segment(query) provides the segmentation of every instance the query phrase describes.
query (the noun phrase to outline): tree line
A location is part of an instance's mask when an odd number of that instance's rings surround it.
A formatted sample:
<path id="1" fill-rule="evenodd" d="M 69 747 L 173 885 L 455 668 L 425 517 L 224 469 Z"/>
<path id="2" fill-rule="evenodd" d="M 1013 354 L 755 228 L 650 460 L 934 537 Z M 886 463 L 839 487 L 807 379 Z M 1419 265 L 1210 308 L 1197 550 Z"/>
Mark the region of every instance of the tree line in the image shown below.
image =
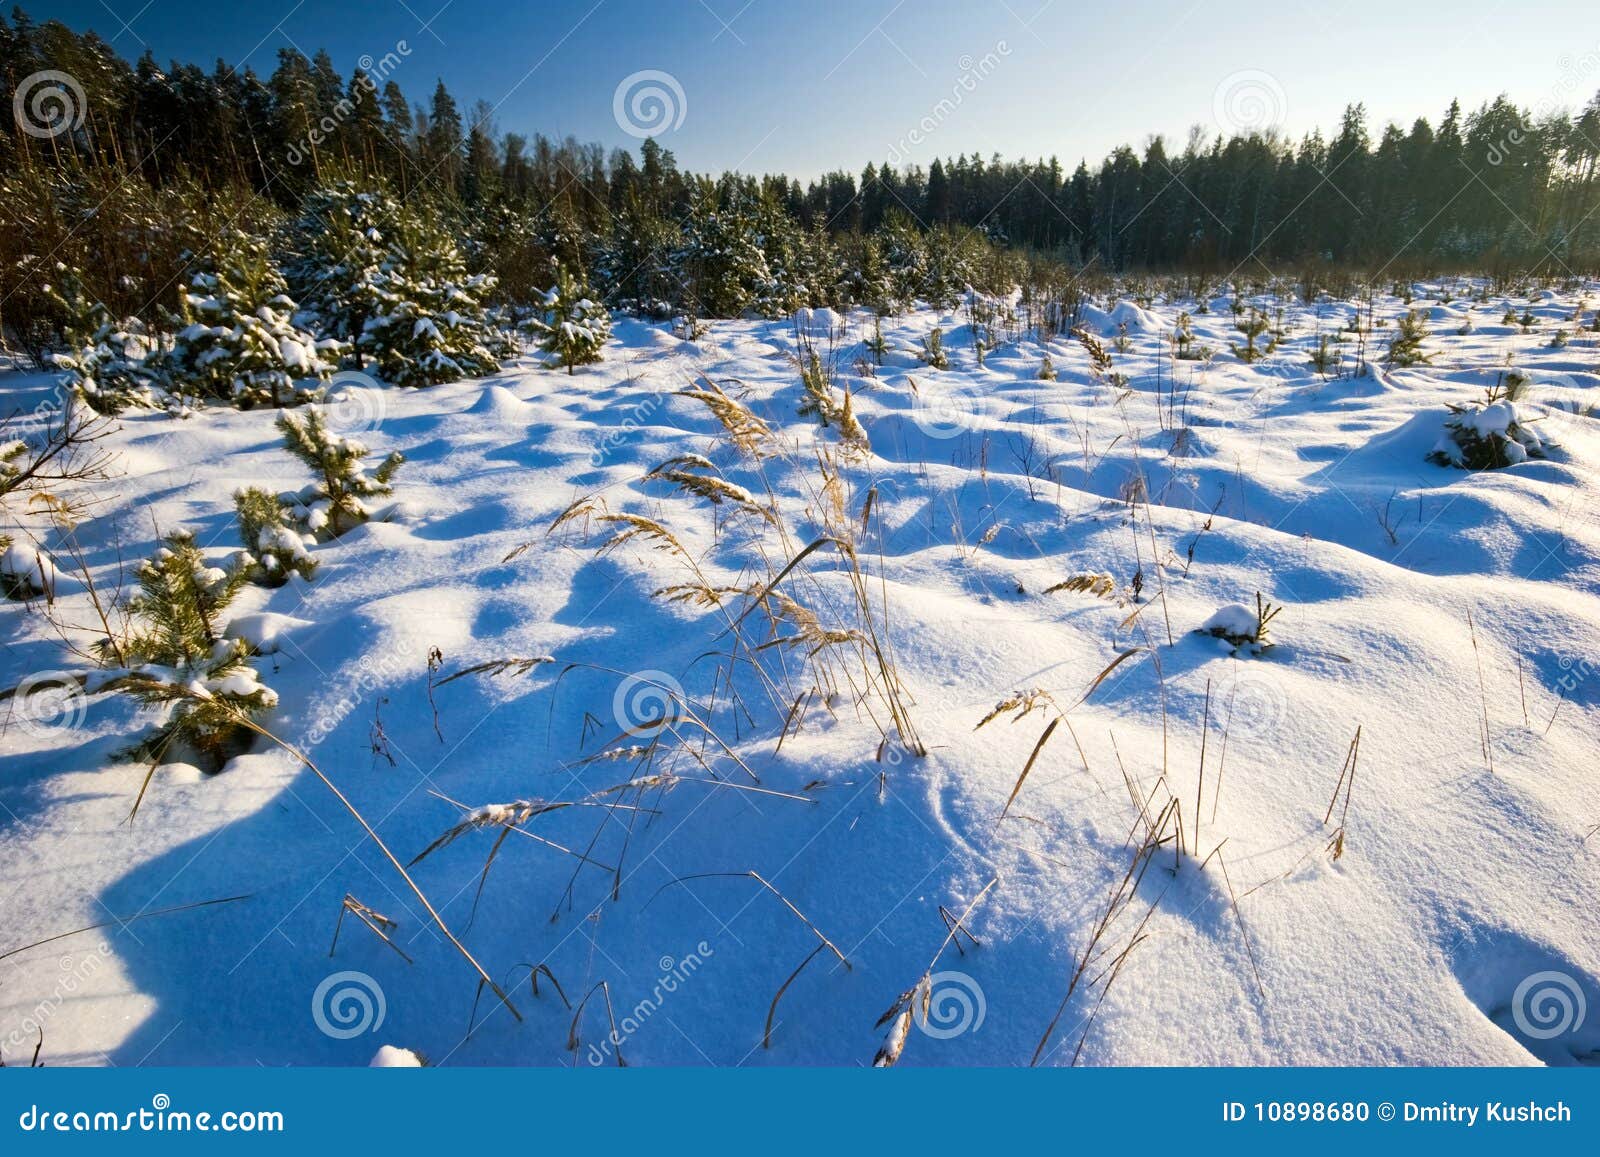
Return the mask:
<path id="1" fill-rule="evenodd" d="M 351 179 L 434 205 L 457 233 L 469 265 L 491 274 L 510 299 L 550 285 L 556 263 L 594 281 L 616 303 L 681 305 L 686 285 L 704 315 L 756 308 L 775 266 L 787 267 L 800 296 L 834 299 L 850 290 L 818 283 L 822 266 L 844 264 L 857 290 L 894 251 L 921 244 L 916 261 L 946 280 L 972 272 L 976 254 L 1000 249 L 1079 268 L 1255 273 L 1316 265 L 1373 270 L 1591 270 L 1600 264 L 1600 93 L 1579 111 L 1522 109 L 1503 96 L 1467 113 L 1453 102 L 1439 119 L 1371 129 L 1362 105 L 1349 107 L 1333 135 L 1191 134 L 1179 150 L 1159 136 L 1068 171 L 1056 157 L 1031 161 L 961 156 L 901 167 L 872 164 L 803 182 L 783 174 L 690 174 L 653 138 L 633 152 L 496 130 L 490 106 L 480 101 L 466 113 L 441 81 L 425 103 L 412 103 L 396 78 L 407 69 L 404 46 L 342 78 L 327 53 L 281 49 L 270 76 L 219 61 L 210 69 L 177 61 L 163 69 L 148 51 L 131 65 L 93 32 L 78 33 L 53 20 L 37 25 L 19 8 L 0 25 L 0 106 L 19 110 L 0 147 L 0 322 L 13 331 L 49 309 L 37 286 L 65 258 L 116 312 L 137 312 L 184 283 L 182 261 L 221 223 L 275 211 L 292 218 L 312 191 Z M 743 247 L 766 269 L 736 271 L 750 286 L 723 293 L 729 250 Z M 29 132 L 25 116 L 65 105 L 67 128 Z M 36 82 L 46 71 L 71 82 Z"/>

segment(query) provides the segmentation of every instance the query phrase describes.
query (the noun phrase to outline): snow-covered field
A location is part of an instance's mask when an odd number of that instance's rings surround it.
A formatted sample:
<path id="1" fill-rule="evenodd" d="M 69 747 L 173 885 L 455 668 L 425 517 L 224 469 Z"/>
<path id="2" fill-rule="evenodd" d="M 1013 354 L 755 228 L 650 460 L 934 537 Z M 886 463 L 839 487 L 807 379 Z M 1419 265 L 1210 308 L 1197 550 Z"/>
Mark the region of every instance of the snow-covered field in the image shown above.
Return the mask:
<path id="1" fill-rule="evenodd" d="M 852 314 L 833 353 L 871 451 L 853 453 L 802 408 L 794 325 L 716 321 L 693 343 L 660 326 L 619 319 L 605 362 L 570 375 L 523 363 L 486 379 L 417 390 L 345 388 L 329 418 L 381 454 L 403 451 L 390 513 L 314 550 L 316 578 L 243 593 L 230 615 L 268 651 L 255 664 L 280 699 L 264 724 L 313 760 L 405 864 L 478 807 L 538 799 L 576 806 L 493 813 L 410 867 L 414 880 L 523 1019 L 486 989 L 350 811 L 288 751 L 262 744 L 216 776 L 165 765 L 128 822 L 145 769 L 114 758 L 142 723 L 125 699 L 0 703 L 0 1050 L 24 1064 L 42 1030 L 46 1064 L 365 1064 L 386 1044 L 447 1064 L 867 1064 L 887 1039 L 903 1064 L 1519 1064 L 1600 1060 L 1600 792 L 1600 542 L 1597 335 L 1573 328 L 1581 292 L 1456 300 L 1419 285 L 1432 363 L 1324 379 L 1307 355 L 1355 306 L 1284 304 L 1287 336 L 1264 361 L 1241 362 L 1228 299 L 1089 310 L 1083 322 L 1112 352 L 1110 379 L 1071 336 L 1048 345 L 1059 381 L 1038 378 L 1046 346 L 1010 340 L 976 363 L 966 314 L 923 311 L 884 322 L 884 365 L 860 377 L 871 317 Z M 121 471 L 79 533 L 99 584 L 186 526 L 220 565 L 238 546 L 231 492 L 306 482 L 264 413 L 211 408 L 184 420 L 131 411 L 108 440 Z M 1479 403 L 1510 366 L 1528 378 L 1520 408 L 1549 456 L 1475 473 L 1428 462 L 1454 405 Z M 0 686 L 72 664 L 41 608 L 6 605 Z M 763 459 L 741 455 L 703 401 L 677 395 L 709 379 L 770 426 Z M 1220 608 L 1257 602 L 1282 605 L 1264 651 L 1197 632 Z M 686 470 L 743 488 L 715 505 L 644 473 L 684 454 Z M 5 375 L 4 408 L 31 410 L 52 388 L 44 375 Z M 599 551 L 621 528 L 604 514 L 644 515 L 671 533 L 682 553 L 643 533 Z M 1167 337 L 1183 309 L 1210 361 L 1173 361 Z M 1378 363 L 1405 305 L 1383 298 L 1367 355 Z M 894 682 L 926 755 L 909 752 L 891 719 Z M 942 324 L 950 368 L 926 369 L 913 353 Z M 690 581 L 726 591 L 719 606 L 654 594 Z M 776 625 L 750 597 L 766 588 L 802 603 Z M 555 662 L 445 681 L 474 664 L 521 657 Z M 1033 711 L 977 725 L 1005 698 L 1038 690 Z M 821 536 L 853 539 L 860 580 L 832 544 L 784 566 Z M 82 621 L 86 596 L 63 576 L 56 615 Z M 876 1021 L 910 989 L 914 1024 Z"/>

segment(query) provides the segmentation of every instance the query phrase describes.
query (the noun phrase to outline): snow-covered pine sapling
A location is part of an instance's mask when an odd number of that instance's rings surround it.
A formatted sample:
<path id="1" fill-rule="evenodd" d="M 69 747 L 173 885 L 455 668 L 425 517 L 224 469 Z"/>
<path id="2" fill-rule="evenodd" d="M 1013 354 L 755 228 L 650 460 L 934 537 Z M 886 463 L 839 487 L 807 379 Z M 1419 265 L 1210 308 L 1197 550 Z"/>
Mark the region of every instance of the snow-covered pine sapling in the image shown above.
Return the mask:
<path id="1" fill-rule="evenodd" d="M 1223 640 L 1231 645 L 1236 653 L 1243 652 L 1257 656 L 1275 645 L 1269 634 L 1270 623 L 1281 613 L 1283 607 L 1272 604 L 1257 591 L 1254 611 L 1236 603 L 1219 608 L 1197 631 Z"/>
<path id="2" fill-rule="evenodd" d="M 1230 343 L 1230 347 L 1237 358 L 1247 363 L 1252 363 L 1269 355 L 1277 346 L 1277 336 L 1269 334 L 1270 324 L 1268 317 L 1259 310 L 1252 308 L 1247 315 L 1236 321 L 1234 328 L 1246 337 L 1244 347 Z M 1269 335 L 1269 340 L 1258 345 L 1258 340 L 1264 335 Z"/>
<path id="3" fill-rule="evenodd" d="M 1330 373 L 1337 376 L 1342 360 L 1342 353 L 1333 347 L 1330 335 L 1324 334 L 1319 336 L 1319 344 L 1309 355 L 1310 360 L 1309 364 L 1326 378 Z"/>
<path id="4" fill-rule="evenodd" d="M 1173 335 L 1174 357 L 1178 360 L 1200 361 L 1206 359 L 1210 353 L 1209 349 L 1197 342 L 1192 327 L 1192 317 L 1189 312 L 1184 311 L 1179 314 Z"/>
<path id="5" fill-rule="evenodd" d="M 234 495 L 241 539 L 244 549 L 241 561 L 253 583 L 272 588 L 282 586 L 293 573 L 309 581 L 318 565 L 307 552 L 305 536 L 291 522 L 283 501 L 277 496 L 259 488 L 250 487 L 237 490 Z"/>
<path id="6" fill-rule="evenodd" d="M 1557 330 L 1549 343 L 1549 347 L 1555 349 L 1563 349 L 1568 345 L 1570 336 L 1568 329 L 1562 328 Z"/>
<path id="7" fill-rule="evenodd" d="M 53 365 L 66 373 L 63 385 L 99 413 L 116 414 L 130 405 L 157 406 L 158 398 L 153 387 L 157 376 L 146 364 L 153 346 L 137 317 L 116 323 L 102 303 L 90 300 L 76 274 L 63 267 L 60 287 L 47 287 L 46 293 L 63 316 L 62 329 L 65 352 L 53 355 Z"/>
<path id="8" fill-rule="evenodd" d="M 887 350 L 887 345 L 881 330 L 881 317 L 875 315 L 873 321 L 873 333 L 863 341 L 863 347 L 873 358 L 876 365 L 881 367 Z"/>
<path id="9" fill-rule="evenodd" d="M 512 351 L 488 323 L 483 303 L 496 281 L 488 274 L 469 275 L 465 261 L 449 228 L 431 210 L 406 204 L 394 218 L 387 233 L 389 245 L 376 286 L 377 301 L 363 323 L 357 348 L 374 356 L 380 376 L 395 385 L 420 387 L 494 373 Z"/>
<path id="10" fill-rule="evenodd" d="M 941 328 L 936 326 L 922 342 L 921 360 L 931 369 L 947 369 L 949 365 L 948 358 L 943 348 L 942 341 L 943 337 Z"/>
<path id="11" fill-rule="evenodd" d="M 310 533 L 324 541 L 335 538 L 367 520 L 371 513 L 362 500 L 391 494 L 390 480 L 405 458 L 398 452 L 392 453 L 369 474 L 360 462 L 370 451 L 365 445 L 329 430 L 319 410 L 309 407 L 302 416 L 288 412 L 278 416 L 277 427 L 284 437 L 286 449 L 308 466 L 319 479 L 292 497 L 291 514 Z"/>
<path id="12" fill-rule="evenodd" d="M 1500 469 L 1535 458 L 1547 458 L 1545 443 L 1531 427 L 1531 419 L 1518 405 L 1526 390 L 1527 377 L 1513 372 L 1502 374 L 1499 384 L 1487 390 L 1482 403 L 1459 406 L 1450 403 L 1451 416 L 1445 420 L 1445 432 L 1427 457 L 1431 463 L 1471 470 Z"/>
<path id="13" fill-rule="evenodd" d="M 1071 331 L 1071 335 L 1085 351 L 1089 358 L 1092 376 L 1098 381 L 1111 381 L 1116 376 L 1111 374 L 1113 363 L 1112 356 L 1102 343 L 1093 335 L 1081 328 L 1076 328 Z"/>
<path id="14" fill-rule="evenodd" d="M 553 368 L 565 367 L 570 375 L 576 366 L 601 362 L 603 349 L 611 334 L 610 316 L 604 305 L 591 299 L 587 287 L 579 284 L 564 268 L 558 268 L 556 285 L 544 295 L 543 313 L 531 320 L 531 326 L 541 349 L 548 356 L 547 367 Z"/>
<path id="15" fill-rule="evenodd" d="M 1058 380 L 1058 375 L 1048 352 L 1044 352 L 1037 376 L 1039 380 L 1054 381 Z"/>
<path id="16" fill-rule="evenodd" d="M 139 590 L 128 603 L 134 622 L 125 645 L 126 672 L 104 682 L 103 689 L 125 692 L 143 704 L 167 709 L 164 721 L 133 750 L 140 757 L 158 763 L 176 749 L 199 757 L 207 771 L 218 772 L 229 758 L 247 749 L 252 735 L 245 721 L 276 705 L 277 697 L 249 664 L 247 643 L 224 638 L 222 614 L 248 578 L 243 568 L 226 570 L 209 565 L 191 535 L 182 531 L 169 534 L 155 554 L 138 569 Z"/>
<path id="17" fill-rule="evenodd" d="M 1386 360 L 1391 366 L 1406 367 L 1430 362 L 1432 355 L 1424 354 L 1421 349 L 1422 342 L 1428 335 L 1423 310 L 1413 310 L 1407 312 L 1398 322 L 1396 336 L 1391 340 Z"/>
<path id="18" fill-rule="evenodd" d="M 262 240 L 235 230 L 224 234 L 212 269 L 195 275 L 188 290 L 179 299 L 185 327 L 175 336 L 173 348 L 164 358 L 164 368 L 177 391 L 232 402 L 241 408 L 302 404 L 316 397 L 316 383 L 327 382 L 335 366 L 322 357 L 339 349 L 339 342 L 320 343 L 291 321 L 297 305 L 287 296 L 287 285 Z"/>
<path id="19" fill-rule="evenodd" d="M 24 601 L 53 596 L 58 576 L 56 568 L 46 554 L 26 541 L 17 541 L 10 535 L 0 533 L 0 597 Z"/>

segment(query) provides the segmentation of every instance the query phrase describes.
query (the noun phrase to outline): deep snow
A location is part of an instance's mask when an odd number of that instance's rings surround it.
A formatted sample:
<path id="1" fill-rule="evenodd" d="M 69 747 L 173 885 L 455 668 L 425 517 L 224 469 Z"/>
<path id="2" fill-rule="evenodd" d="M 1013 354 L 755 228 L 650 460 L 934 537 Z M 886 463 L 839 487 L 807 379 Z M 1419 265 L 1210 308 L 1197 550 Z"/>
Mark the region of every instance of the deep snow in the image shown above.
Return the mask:
<path id="1" fill-rule="evenodd" d="M 977 365 L 963 312 L 886 319 L 889 354 L 873 379 L 853 371 L 871 319 L 852 315 L 838 368 L 873 449 L 844 473 L 852 515 L 877 488 L 862 554 L 928 756 L 889 748 L 845 696 L 784 739 L 770 711 L 719 728 L 771 795 L 720 785 L 686 759 L 674 789 L 591 797 L 638 774 L 626 760 L 589 760 L 664 682 L 727 707 L 708 653 L 728 647 L 719 613 L 650 597 L 683 571 L 638 541 L 597 557 L 600 536 L 545 528 L 583 494 L 663 522 L 695 553 L 712 584 L 750 584 L 761 572 L 746 520 L 639 478 L 667 458 L 701 453 L 762 502 L 769 486 L 798 548 L 820 527 L 814 445 L 838 440 L 804 417 L 792 325 L 717 321 L 693 344 L 646 323 L 619 319 L 605 362 L 569 375 L 526 362 L 488 379 L 415 390 L 351 388 L 330 407 L 336 429 L 405 458 L 389 516 L 316 548 L 317 577 L 242 595 L 232 619 L 280 700 L 267 725 L 312 756 L 406 861 L 475 809 L 525 799 L 626 802 L 644 812 L 578 806 L 536 817 L 503 845 L 477 899 L 495 828 L 466 832 L 411 870 L 526 1019 L 520 1024 L 487 993 L 338 801 L 286 752 L 259 748 L 214 777 L 169 765 L 127 823 L 143 770 L 112 758 L 139 724 L 120 700 L 0 706 L 0 953 L 90 924 L 111 925 L 0 959 L 0 1050 L 24 1062 L 42 1025 L 47 1064 L 367 1064 L 384 1044 L 458 1064 L 758 1064 L 868 1064 L 889 1029 L 874 1022 L 930 969 L 935 1010 L 905 1041 L 904 1064 L 1028 1064 L 1130 856 L 1131 794 L 1180 800 L 1186 837 L 1212 860 L 1159 852 L 1059 1023 L 1042 1059 L 1106 1064 L 1592 1063 L 1600 1046 L 1599 803 L 1600 516 L 1595 335 L 1550 348 L 1581 294 L 1541 292 L 1532 333 L 1498 320 L 1523 298 L 1442 303 L 1422 285 L 1432 364 L 1325 380 L 1305 363 L 1316 334 L 1345 324 L 1353 305 L 1287 306 L 1288 338 L 1262 363 L 1239 361 L 1227 298 L 1192 319 L 1212 362 L 1172 361 L 1164 343 L 1182 303 L 1113 303 L 1088 315 L 1127 383 L 1098 382 L 1072 338 L 1049 344 L 1059 381 L 1039 381 L 1040 343 L 1005 343 Z M 123 471 L 80 533 L 101 583 L 183 525 L 221 562 L 238 546 L 230 493 L 246 483 L 291 490 L 307 481 L 272 429 L 272 413 L 209 409 L 184 420 L 130 411 L 111 440 Z M 1477 475 L 1427 462 L 1453 404 L 1479 401 L 1509 363 L 1531 377 L 1520 420 L 1535 417 L 1550 458 Z M 788 447 L 758 470 L 735 455 L 704 406 L 674 394 L 704 375 L 747 403 Z M 39 608 L 10 604 L 0 685 L 70 664 Z M 1196 632 L 1220 609 L 1260 594 L 1285 607 L 1258 657 Z M 1588 1005 L 1588 1021 L 1548 1040 L 1527 1031 L 1528 979 L 1546 973 Z M 974 726 L 1008 694 L 1048 690 L 1081 744 L 1055 736 L 1006 808 L 1049 712 Z M 804 565 L 806 596 L 825 619 L 850 601 L 837 556 L 819 551 Z M 1357 726 L 1363 734 L 1340 859 L 1323 819 Z M 469 675 L 429 691 L 430 649 L 446 675 L 494 658 L 553 656 L 524 675 Z M 51 389 L 42 375 L 0 377 L 7 407 L 30 411 Z M 397 953 L 348 913 L 328 953 L 346 895 L 389 919 Z M 788 986 L 763 1049 L 768 1004 L 819 942 L 808 921 L 850 962 L 821 951 Z M 951 369 L 925 370 L 911 352 L 941 323 Z M 1118 591 L 1041 593 L 1071 576 L 1103 571 Z M 1156 906 L 1101 1004 L 1103 976 Z M 728 783 L 754 783 L 724 758 L 711 768 Z M 1141 649 L 1077 703 L 1120 651 Z M 243 895 L 247 900 L 162 914 L 174 906 Z M 997 876 L 955 938 L 948 928 Z M 605 994 L 623 1027 L 607 1041 Z M 1379 299 L 1389 331 L 1405 306 Z M 82 603 L 63 577 L 61 614 Z M 801 679 L 801 653 L 773 659 Z"/>

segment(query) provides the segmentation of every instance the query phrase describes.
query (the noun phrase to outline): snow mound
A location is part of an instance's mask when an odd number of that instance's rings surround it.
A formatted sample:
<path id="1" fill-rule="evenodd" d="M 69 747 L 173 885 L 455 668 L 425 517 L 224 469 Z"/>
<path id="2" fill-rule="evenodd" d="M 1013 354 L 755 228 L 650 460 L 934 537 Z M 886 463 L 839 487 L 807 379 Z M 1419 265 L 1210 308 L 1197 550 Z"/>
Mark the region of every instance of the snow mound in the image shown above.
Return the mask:
<path id="1" fill-rule="evenodd" d="M 228 623 L 225 632 L 225 638 L 243 640 L 257 654 L 271 654 L 278 651 L 281 639 L 291 631 L 313 627 L 313 622 L 270 611 L 236 616 Z"/>
<path id="2" fill-rule="evenodd" d="M 368 1067 L 408 1067 L 417 1068 L 424 1067 L 422 1059 L 411 1050 L 391 1045 L 384 1045 L 377 1050 Z"/>

